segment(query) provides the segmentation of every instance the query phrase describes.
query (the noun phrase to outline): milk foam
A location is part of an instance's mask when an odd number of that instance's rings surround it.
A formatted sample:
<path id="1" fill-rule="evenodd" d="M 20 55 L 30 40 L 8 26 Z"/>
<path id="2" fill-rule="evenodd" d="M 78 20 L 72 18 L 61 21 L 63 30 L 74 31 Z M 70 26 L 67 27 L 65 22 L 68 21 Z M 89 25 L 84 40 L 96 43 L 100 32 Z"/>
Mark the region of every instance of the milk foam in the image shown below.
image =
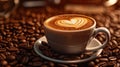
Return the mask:
<path id="1" fill-rule="evenodd" d="M 54 23 L 57 25 L 63 27 L 72 27 L 77 29 L 78 28 L 85 26 L 88 22 L 89 21 L 85 18 L 81 17 L 74 17 L 69 20 L 65 19 L 61 20 L 58 20 Z"/>

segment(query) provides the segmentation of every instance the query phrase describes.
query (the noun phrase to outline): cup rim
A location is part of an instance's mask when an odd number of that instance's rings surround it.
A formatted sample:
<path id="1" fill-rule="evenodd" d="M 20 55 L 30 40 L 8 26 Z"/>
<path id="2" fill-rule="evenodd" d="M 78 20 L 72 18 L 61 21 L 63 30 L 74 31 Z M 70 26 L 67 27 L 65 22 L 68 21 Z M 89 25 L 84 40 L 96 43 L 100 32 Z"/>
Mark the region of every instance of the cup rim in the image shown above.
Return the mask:
<path id="1" fill-rule="evenodd" d="M 92 29 L 96 26 L 96 22 L 95 19 L 89 16 L 88 16 L 81 14 L 60 14 L 62 15 L 58 15 L 50 17 L 43 22 L 44 28 L 46 28 L 53 31 L 62 32 L 77 32 L 84 31 Z M 50 21 L 55 18 L 61 16 L 65 16 L 66 15 L 74 15 L 86 17 L 92 20 L 93 21 L 93 25 L 85 29 L 75 30 L 63 30 L 57 29 L 50 27 L 46 26 L 45 23 Z"/>

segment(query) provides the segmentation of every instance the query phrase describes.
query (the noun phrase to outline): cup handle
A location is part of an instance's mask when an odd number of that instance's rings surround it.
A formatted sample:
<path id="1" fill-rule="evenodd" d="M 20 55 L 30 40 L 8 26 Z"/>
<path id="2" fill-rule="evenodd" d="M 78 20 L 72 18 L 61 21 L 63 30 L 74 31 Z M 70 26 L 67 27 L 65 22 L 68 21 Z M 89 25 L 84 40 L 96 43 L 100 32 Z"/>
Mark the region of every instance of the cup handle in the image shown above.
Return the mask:
<path id="1" fill-rule="evenodd" d="M 103 44 L 93 48 L 89 48 L 85 50 L 88 51 L 94 51 L 104 48 L 109 41 L 111 37 L 110 33 L 108 29 L 104 27 L 98 27 L 100 28 L 96 28 L 93 35 L 92 39 L 95 38 L 98 33 L 101 32 L 105 33 L 106 40 L 103 42 Z"/>

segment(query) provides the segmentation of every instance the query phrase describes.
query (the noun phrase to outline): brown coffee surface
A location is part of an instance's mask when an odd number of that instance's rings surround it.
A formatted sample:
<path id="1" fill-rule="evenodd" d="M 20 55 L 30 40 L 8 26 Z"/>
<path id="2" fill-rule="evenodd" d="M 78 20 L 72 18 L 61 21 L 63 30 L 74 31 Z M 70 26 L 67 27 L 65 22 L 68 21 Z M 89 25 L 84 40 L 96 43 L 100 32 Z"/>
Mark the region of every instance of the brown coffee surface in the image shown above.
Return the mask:
<path id="1" fill-rule="evenodd" d="M 92 26 L 93 24 L 93 20 L 85 16 L 71 15 L 61 15 L 59 16 L 58 16 L 54 18 L 47 22 L 45 22 L 45 24 L 47 27 L 61 30 L 79 30 L 88 28 Z"/>

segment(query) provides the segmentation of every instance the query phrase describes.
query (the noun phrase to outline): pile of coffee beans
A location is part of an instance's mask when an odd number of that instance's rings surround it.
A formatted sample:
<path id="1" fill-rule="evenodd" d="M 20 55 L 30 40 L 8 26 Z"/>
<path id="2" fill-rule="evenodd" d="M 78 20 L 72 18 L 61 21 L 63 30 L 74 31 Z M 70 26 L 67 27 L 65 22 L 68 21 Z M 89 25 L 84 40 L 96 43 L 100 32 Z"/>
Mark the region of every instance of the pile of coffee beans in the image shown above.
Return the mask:
<path id="1" fill-rule="evenodd" d="M 111 37 L 112 36 L 110 41 L 105 48 L 104 48 L 102 53 L 96 58 L 90 61 L 82 63 L 66 64 L 58 63 L 49 61 L 42 58 L 34 52 L 33 46 L 36 40 L 43 36 L 44 36 L 43 23 L 46 18 L 56 15 L 70 13 L 75 13 L 77 12 L 65 11 L 62 9 L 53 8 L 49 7 L 39 8 L 23 8 L 21 7 L 11 14 L 10 18 L 6 19 L 7 20 L 0 19 L 0 67 L 91 67 L 89 66 L 94 67 L 120 67 L 120 12 L 119 10 L 111 11 L 107 11 L 104 13 L 96 14 L 78 13 L 79 14 L 84 14 L 92 17 L 96 19 L 97 23 L 97 27 L 104 27 L 108 28 L 111 33 Z M 90 57 L 88 56 L 92 53 L 87 53 L 87 55 L 82 55 L 74 57 L 71 58 L 71 57 L 63 55 L 54 53 L 51 53 L 50 47 L 48 46 L 46 46 L 42 48 L 44 54 L 51 57 L 62 59 L 80 59 L 86 57 Z M 103 33 L 99 33 L 96 38 L 102 42 L 105 40 L 105 35 L 104 37 Z"/>

